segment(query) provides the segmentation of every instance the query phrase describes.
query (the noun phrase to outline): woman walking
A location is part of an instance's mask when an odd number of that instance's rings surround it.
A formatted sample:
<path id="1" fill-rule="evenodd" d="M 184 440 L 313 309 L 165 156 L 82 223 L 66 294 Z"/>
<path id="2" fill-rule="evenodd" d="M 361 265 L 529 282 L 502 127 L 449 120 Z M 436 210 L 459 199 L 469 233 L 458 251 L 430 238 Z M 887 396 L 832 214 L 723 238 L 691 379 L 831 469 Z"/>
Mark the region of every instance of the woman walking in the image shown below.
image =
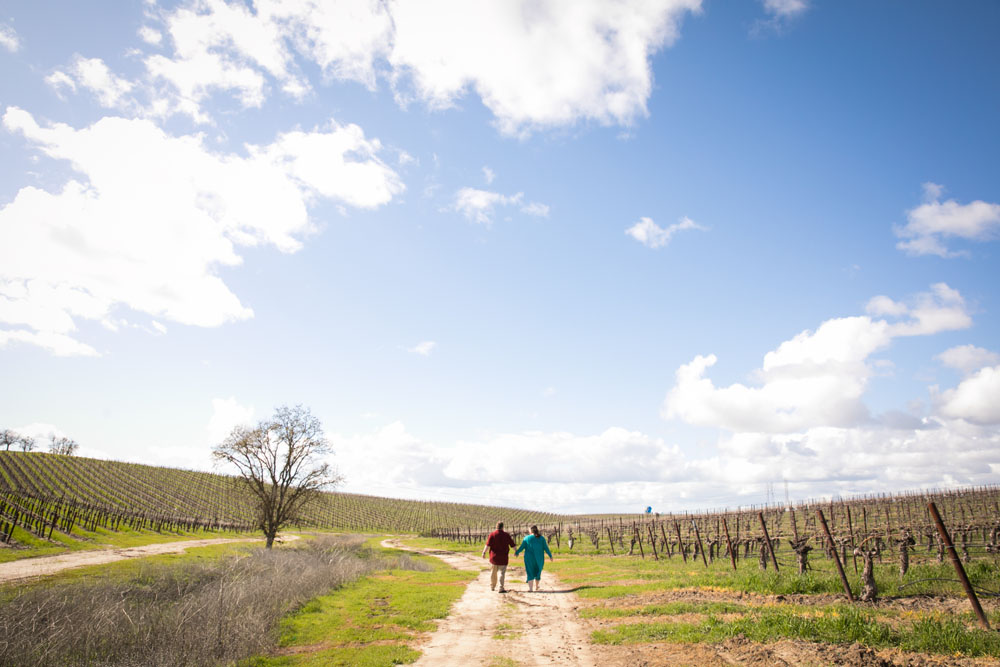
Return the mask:
<path id="1" fill-rule="evenodd" d="M 540 577 L 544 564 L 544 555 L 547 553 L 551 562 L 553 557 L 545 539 L 540 532 L 537 525 L 531 525 L 531 534 L 524 537 L 522 542 L 515 552 L 515 556 L 524 551 L 524 563 L 529 591 L 540 590 Z"/>

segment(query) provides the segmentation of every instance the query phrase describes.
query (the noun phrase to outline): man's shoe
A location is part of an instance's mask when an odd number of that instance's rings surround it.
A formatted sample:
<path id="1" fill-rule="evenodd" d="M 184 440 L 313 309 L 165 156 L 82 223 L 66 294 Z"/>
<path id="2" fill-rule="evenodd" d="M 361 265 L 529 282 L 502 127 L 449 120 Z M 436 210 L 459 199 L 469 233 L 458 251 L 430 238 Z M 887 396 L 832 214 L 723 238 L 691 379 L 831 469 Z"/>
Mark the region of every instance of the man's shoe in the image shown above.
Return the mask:
<path id="1" fill-rule="evenodd" d="M 507 592 L 508 591 L 504 588 L 500 588 L 498 592 L 502 594 Z"/>

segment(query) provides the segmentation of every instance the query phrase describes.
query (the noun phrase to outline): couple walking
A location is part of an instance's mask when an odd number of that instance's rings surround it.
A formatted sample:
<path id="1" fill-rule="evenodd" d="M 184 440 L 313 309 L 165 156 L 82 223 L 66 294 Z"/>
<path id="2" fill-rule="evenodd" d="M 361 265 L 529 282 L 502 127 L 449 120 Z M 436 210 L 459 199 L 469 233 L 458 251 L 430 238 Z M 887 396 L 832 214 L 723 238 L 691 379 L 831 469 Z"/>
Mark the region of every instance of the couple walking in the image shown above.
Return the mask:
<path id="1" fill-rule="evenodd" d="M 504 522 L 498 522 L 495 531 L 489 535 L 482 553 L 483 558 L 489 553 L 489 560 L 492 565 L 491 582 L 491 590 L 495 590 L 499 574 L 500 593 L 505 593 L 505 576 L 508 563 L 508 549 L 516 547 L 515 556 L 524 551 L 524 563 L 529 591 L 540 590 L 540 577 L 544 564 L 544 555 L 547 553 L 551 562 L 553 557 L 546 541 L 535 524 L 530 527 L 531 533 L 523 538 L 521 545 L 517 546 L 509 533 L 503 530 Z"/>

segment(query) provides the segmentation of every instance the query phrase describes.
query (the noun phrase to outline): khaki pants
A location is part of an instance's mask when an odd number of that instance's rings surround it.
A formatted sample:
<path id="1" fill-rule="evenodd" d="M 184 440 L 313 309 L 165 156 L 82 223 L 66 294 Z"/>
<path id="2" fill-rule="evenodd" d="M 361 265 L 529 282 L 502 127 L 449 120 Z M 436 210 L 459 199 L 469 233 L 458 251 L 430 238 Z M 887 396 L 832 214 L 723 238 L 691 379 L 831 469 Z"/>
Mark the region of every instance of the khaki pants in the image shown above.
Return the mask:
<path id="1" fill-rule="evenodd" d="M 505 577 L 507 565 L 499 565 L 493 564 L 491 574 L 491 590 L 495 590 L 499 572 L 499 581 L 501 589 L 505 589 Z"/>

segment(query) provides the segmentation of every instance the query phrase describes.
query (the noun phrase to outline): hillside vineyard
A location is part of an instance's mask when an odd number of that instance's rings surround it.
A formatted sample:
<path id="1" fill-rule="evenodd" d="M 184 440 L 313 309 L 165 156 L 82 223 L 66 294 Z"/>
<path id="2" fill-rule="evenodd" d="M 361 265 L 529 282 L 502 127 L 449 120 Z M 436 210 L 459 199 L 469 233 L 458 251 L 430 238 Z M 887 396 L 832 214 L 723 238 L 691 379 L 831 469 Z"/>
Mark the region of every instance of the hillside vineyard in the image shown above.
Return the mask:
<path id="1" fill-rule="evenodd" d="M 35 452 L 0 452 L 0 540 L 9 543 L 17 540 L 17 531 L 25 530 L 40 538 L 51 539 L 55 531 L 71 534 L 78 529 L 92 531 L 98 528 L 115 531 L 125 527 L 136 530 L 173 531 L 198 529 L 251 531 L 256 529 L 252 503 L 233 477 L 201 472 Z M 346 531 L 427 533 L 448 526 L 459 525 L 482 531 L 502 517 L 512 524 L 554 524 L 569 518 L 551 513 L 467 504 L 403 500 L 330 492 L 307 510 L 301 528 L 333 529 Z"/>

